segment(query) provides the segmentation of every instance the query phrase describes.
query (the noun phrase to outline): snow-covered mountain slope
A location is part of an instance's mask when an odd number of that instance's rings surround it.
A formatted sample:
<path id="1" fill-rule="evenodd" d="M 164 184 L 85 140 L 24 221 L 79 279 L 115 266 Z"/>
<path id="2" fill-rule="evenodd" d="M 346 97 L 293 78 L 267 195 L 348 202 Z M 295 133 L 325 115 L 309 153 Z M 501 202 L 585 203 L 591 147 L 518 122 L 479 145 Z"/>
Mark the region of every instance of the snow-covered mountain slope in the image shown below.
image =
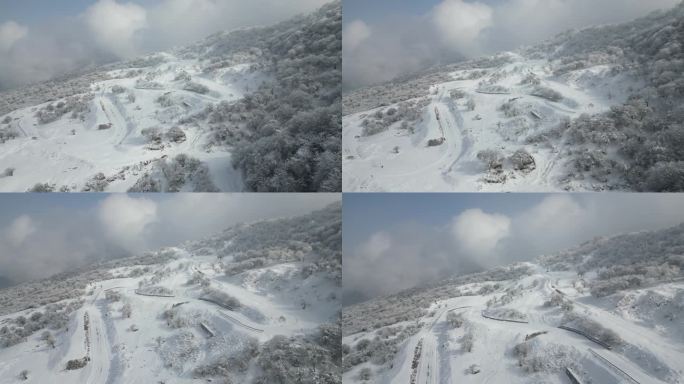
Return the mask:
<path id="1" fill-rule="evenodd" d="M 0 189 L 5 192 L 30 190 L 133 192 L 183 191 L 198 192 L 255 190 L 292 191 L 340 191 L 341 170 L 339 164 L 340 142 L 341 6 L 337 0 L 310 15 L 298 17 L 271 27 L 253 28 L 217 34 L 190 46 L 96 69 L 89 72 L 0 94 Z"/>
<path id="2" fill-rule="evenodd" d="M 542 257 L 533 263 L 524 263 L 451 279 L 343 309 L 343 358 L 345 383 L 595 383 L 684 383 L 684 277 L 683 269 L 684 224 L 667 230 L 626 235 L 596 240 L 555 255 Z"/>
<path id="3" fill-rule="evenodd" d="M 684 96 L 681 61 L 684 56 L 681 40 L 684 36 L 684 4 L 672 10 L 656 13 L 629 23 L 568 32 L 537 46 L 448 66 L 415 77 L 352 92 L 344 96 L 343 141 L 343 187 L 345 191 L 506 191 L 615 190 L 679 191 L 684 189 L 684 158 L 680 150 L 684 118 L 681 102 Z"/>
<path id="4" fill-rule="evenodd" d="M 341 205 L 337 204 L 302 217 L 269 221 L 235 227 L 211 238 L 149 253 L 138 257 L 116 260 L 92 266 L 88 270 L 0 290 L 0 383 L 26 383 L 189 383 L 203 381 L 230 383 L 340 383 L 341 237 Z"/>

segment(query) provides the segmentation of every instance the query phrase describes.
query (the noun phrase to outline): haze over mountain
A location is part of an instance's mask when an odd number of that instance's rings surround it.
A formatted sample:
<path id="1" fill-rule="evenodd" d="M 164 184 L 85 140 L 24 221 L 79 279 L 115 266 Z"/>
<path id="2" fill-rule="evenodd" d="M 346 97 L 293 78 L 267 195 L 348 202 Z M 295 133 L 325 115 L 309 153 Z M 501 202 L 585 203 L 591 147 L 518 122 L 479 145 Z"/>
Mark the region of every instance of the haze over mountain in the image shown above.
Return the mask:
<path id="1" fill-rule="evenodd" d="M 681 319 L 684 314 L 684 223 L 671 228 L 595 239 L 565 251 L 538 258 L 533 261 L 502 266 L 474 274 L 456 276 L 345 308 L 343 318 L 344 383 L 432 383 L 455 382 L 486 383 L 490 382 L 533 383 L 597 382 L 604 383 L 681 383 L 684 371 L 682 348 L 684 341 L 684 326 Z"/>
<path id="2" fill-rule="evenodd" d="M 626 22 L 655 10 L 671 8 L 681 0 L 653 0 L 649 1 L 631 0 L 544 0 L 429 0 L 420 2 L 379 0 L 370 4 L 362 0 L 345 0 L 344 49 L 344 87 L 348 90 L 388 81 L 398 76 L 422 71 L 427 68 L 460 60 L 516 49 L 522 45 L 534 45 L 568 29 L 582 28 L 602 24 Z"/>
<path id="3" fill-rule="evenodd" d="M 82 268 L 0 290 L 0 383 L 30 382 L 93 383 L 163 382 L 190 383 L 198 381 L 256 383 L 291 382 L 341 384 L 340 304 L 341 296 L 341 205 L 339 201 L 313 212 L 282 218 L 275 216 L 250 223 L 234 225 L 216 234 L 174 246 L 138 253 L 131 257 L 94 263 Z M 232 212 L 242 216 L 247 212 L 236 209 Z"/>

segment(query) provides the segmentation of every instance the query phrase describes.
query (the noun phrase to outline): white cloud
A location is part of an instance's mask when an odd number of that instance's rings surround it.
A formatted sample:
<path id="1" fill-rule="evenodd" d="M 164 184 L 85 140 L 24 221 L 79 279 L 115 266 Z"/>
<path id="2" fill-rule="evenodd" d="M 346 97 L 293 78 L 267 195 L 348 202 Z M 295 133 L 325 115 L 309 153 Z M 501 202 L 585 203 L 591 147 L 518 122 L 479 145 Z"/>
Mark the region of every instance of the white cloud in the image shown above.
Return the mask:
<path id="1" fill-rule="evenodd" d="M 439 35 L 448 47 L 470 54 L 478 53 L 477 40 L 483 30 L 491 25 L 493 12 L 492 8 L 487 5 L 478 2 L 468 3 L 461 0 L 444 0 L 434 8 L 431 15 Z"/>
<path id="2" fill-rule="evenodd" d="M 507 206 L 512 213 L 486 212 L 487 206 L 465 210 L 446 223 L 433 226 L 429 223 L 412 224 L 407 228 L 401 220 L 393 227 L 382 227 L 371 235 L 360 235 L 358 240 L 347 237 L 345 241 L 359 246 L 345 247 L 343 263 L 346 295 L 356 300 L 394 293 L 400 290 L 434 281 L 454 274 L 461 275 L 496 266 L 522 261 L 531 261 L 544 254 L 553 254 L 600 236 L 609 236 L 638 231 L 664 229 L 684 222 L 684 197 L 680 194 L 613 194 L 551 194 L 540 197 L 538 202 L 525 208 L 517 207 L 515 197 L 507 201 L 510 195 L 502 194 L 496 196 L 497 206 Z M 407 198 L 400 206 L 411 206 L 417 197 Z M 359 219 L 347 216 L 350 221 Z"/>
<path id="3" fill-rule="evenodd" d="M 451 229 L 457 245 L 468 255 L 475 257 L 485 265 L 489 266 L 493 264 L 490 259 L 496 256 L 495 252 L 499 246 L 499 242 L 509 236 L 511 231 L 511 219 L 505 215 L 495 214 L 488 214 L 479 209 L 471 209 L 463 212 L 453 220 Z"/>
<path id="4" fill-rule="evenodd" d="M 392 240 L 389 234 L 385 232 L 379 232 L 372 235 L 365 243 L 361 245 L 361 253 L 370 261 L 375 260 L 383 256 L 386 252 L 390 250 L 392 246 Z"/>
<path id="5" fill-rule="evenodd" d="M 354 20 L 344 26 L 343 31 L 343 41 L 344 49 L 355 50 L 359 45 L 370 37 L 372 33 L 370 27 L 366 23 L 361 20 Z"/>
<path id="6" fill-rule="evenodd" d="M 26 27 L 10 22 L 0 25 L 0 91 L 29 83 L 43 81 L 88 65 L 101 64 L 114 60 L 167 49 L 192 43 L 216 32 L 244 27 L 271 25 L 301 13 L 308 13 L 325 4 L 328 0 L 165 0 L 146 1 L 138 0 L 90 0 L 91 6 L 80 10 L 76 14 L 53 19 L 48 22 L 32 25 L 29 34 Z"/>
<path id="7" fill-rule="evenodd" d="M 183 239 L 195 239 L 239 223 L 248 223 L 271 218 L 297 216 L 317 209 L 321 209 L 335 201 L 339 201 L 339 195 L 333 194 L 288 194 L 284 196 L 277 194 L 217 194 L 183 193 L 162 201 L 158 205 L 158 221 L 166 225 L 154 225 L 153 235 L 158 239 L 178 238 Z"/>
<path id="8" fill-rule="evenodd" d="M 515 218 L 516 235 L 527 239 L 528 243 L 546 249 L 555 245 L 573 243 L 578 237 L 578 228 L 582 233 L 589 225 L 593 230 L 593 214 L 580 205 L 576 199 L 569 195 L 551 195 L 542 200 L 542 202 Z"/>
<path id="9" fill-rule="evenodd" d="M 40 204 L 43 208 L 31 212 L 30 216 L 25 214 L 33 199 L 43 200 L 38 194 L 26 201 L 22 196 L 21 201 L 13 202 L 20 197 L 6 196 L 0 200 L 0 206 L 6 214 L 0 216 L 0 252 L 0 276 L 10 277 L 17 282 L 44 277 L 83 266 L 94 261 L 132 255 L 166 246 L 180 245 L 187 240 L 196 240 L 219 233 L 237 223 L 302 215 L 341 200 L 340 194 L 237 194 L 105 195 L 95 204 L 76 205 L 63 208 L 59 198 L 54 205 L 45 206 L 45 201 Z M 63 195 L 66 202 L 72 200 L 67 195 Z"/>
<path id="10" fill-rule="evenodd" d="M 87 9 L 83 15 L 86 23 L 94 35 L 95 39 L 104 47 L 120 57 L 128 57 L 134 55 L 137 51 L 137 45 L 135 39 L 137 31 L 138 32 L 147 26 L 147 13 L 145 8 L 133 3 L 119 3 L 115 0 L 100 0 Z"/>
<path id="11" fill-rule="evenodd" d="M 157 221 L 157 204 L 150 199 L 129 197 L 128 195 L 110 195 L 99 205 L 98 216 L 107 236 L 113 240 L 118 245 L 128 249 L 135 250 L 143 249 L 146 245 L 146 232 L 149 226 Z"/>
<path id="12" fill-rule="evenodd" d="M 28 33 L 28 28 L 17 23 L 13 21 L 7 21 L 7 22 L 0 24 L 0 52 L 7 52 L 13 47 L 16 42 L 25 37 Z"/>
<path id="13" fill-rule="evenodd" d="M 36 231 L 36 227 L 34 224 L 32 219 L 27 215 L 22 215 L 15 219 L 8 229 L 6 234 L 7 238 L 11 245 L 17 247 L 21 246 L 28 237 Z"/>

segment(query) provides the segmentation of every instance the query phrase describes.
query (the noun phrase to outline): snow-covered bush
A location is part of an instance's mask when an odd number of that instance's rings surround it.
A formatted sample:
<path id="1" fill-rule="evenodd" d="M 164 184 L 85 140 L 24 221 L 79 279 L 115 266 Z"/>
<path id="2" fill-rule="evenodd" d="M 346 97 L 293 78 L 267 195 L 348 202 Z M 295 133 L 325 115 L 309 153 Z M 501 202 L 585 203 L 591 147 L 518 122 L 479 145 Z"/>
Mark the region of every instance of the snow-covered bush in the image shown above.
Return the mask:
<path id="1" fill-rule="evenodd" d="M 476 364 L 472 364 L 465 370 L 466 374 L 477 374 L 481 371 L 480 366 Z"/>
<path id="2" fill-rule="evenodd" d="M 24 336 L 23 329 L 14 327 L 10 328 L 3 326 L 0 330 L 0 347 L 4 348 L 12 346 L 20 343 L 26 340 L 26 336 Z"/>
<path id="3" fill-rule="evenodd" d="M 161 128 L 157 127 L 149 127 L 142 130 L 141 133 L 148 141 L 152 143 L 159 144 L 162 142 L 162 138 L 163 136 Z"/>
<path id="4" fill-rule="evenodd" d="M 469 98 L 466 104 L 468 111 L 474 111 L 476 108 L 476 103 L 474 99 L 473 98 Z"/>
<path id="5" fill-rule="evenodd" d="M 135 84 L 135 88 L 142 89 L 146 89 L 159 90 L 164 89 L 164 86 L 158 82 L 145 79 L 139 79 L 141 78 L 137 79 Z"/>
<path id="6" fill-rule="evenodd" d="M 110 302 L 116 302 L 121 300 L 121 294 L 118 292 L 114 290 L 109 290 L 105 292 L 105 298 Z"/>
<path id="7" fill-rule="evenodd" d="M 104 174 L 100 172 L 92 177 L 91 179 L 87 181 L 83 189 L 84 192 L 102 192 L 108 187 L 109 183 Z"/>
<path id="8" fill-rule="evenodd" d="M 440 138 L 438 139 L 432 139 L 428 140 L 427 145 L 429 147 L 434 147 L 442 145 L 446 141 L 445 138 Z"/>
<path id="9" fill-rule="evenodd" d="M 5 177 L 10 177 L 14 175 L 15 168 L 9 167 L 4 170 L 3 175 Z"/>
<path id="10" fill-rule="evenodd" d="M 262 268 L 267 264 L 267 260 L 264 258 L 250 258 L 252 259 L 245 260 L 235 263 L 229 263 L 224 266 L 224 271 L 227 276 L 230 276 L 238 274 L 248 270 Z"/>
<path id="11" fill-rule="evenodd" d="M 122 317 L 126 318 L 130 318 L 132 314 L 132 308 L 131 304 L 127 302 L 122 306 L 121 313 Z"/>
<path id="12" fill-rule="evenodd" d="M 380 122 L 373 120 L 365 119 L 362 123 L 363 128 L 362 131 L 362 135 L 367 137 L 375 135 L 386 131 L 389 127 Z"/>
<path id="13" fill-rule="evenodd" d="M 209 92 L 209 88 L 204 85 L 197 83 L 189 81 L 184 85 L 183 89 L 190 92 L 193 92 L 201 94 L 205 94 Z"/>
<path id="14" fill-rule="evenodd" d="M 503 112 L 506 117 L 511 118 L 523 115 L 524 111 L 518 106 L 517 100 L 511 100 L 504 102 L 499 109 Z"/>
<path id="15" fill-rule="evenodd" d="M 183 372 L 187 366 L 194 364 L 198 359 L 200 355 L 200 343 L 196 336 L 191 332 L 187 330 L 183 330 L 173 334 L 166 338 L 157 337 L 156 342 L 156 349 L 165 367 L 179 373 Z"/>
<path id="16" fill-rule="evenodd" d="M 366 367 L 360 370 L 357 376 L 357 380 L 362 381 L 370 381 L 373 375 L 372 376 L 372 371 L 370 368 Z"/>
<path id="17" fill-rule="evenodd" d="M 47 346 L 51 348 L 55 348 L 55 339 L 52 333 L 48 331 L 44 331 L 41 335 L 40 339 L 46 342 Z"/>
<path id="18" fill-rule="evenodd" d="M 26 380 L 28 379 L 29 371 L 27 370 L 22 370 L 19 375 L 19 379 L 22 380 Z"/>
<path id="19" fill-rule="evenodd" d="M 531 91 L 530 95 L 546 99 L 550 101 L 558 102 L 564 99 L 563 95 L 559 92 L 552 89 L 548 87 L 541 86 L 537 86 Z"/>
<path id="20" fill-rule="evenodd" d="M 527 316 L 523 313 L 513 308 L 497 308 L 493 309 L 488 309 L 485 314 L 488 316 L 493 317 L 498 319 L 511 320 L 523 321 L 527 319 Z"/>
<path id="21" fill-rule="evenodd" d="M 183 70 L 177 74 L 174 78 L 174 81 L 182 81 L 189 82 L 191 79 L 191 75 L 190 77 L 189 73 L 184 70 Z"/>
<path id="22" fill-rule="evenodd" d="M 115 94 L 121 94 L 125 92 L 126 92 L 127 89 L 125 87 L 118 85 L 114 85 L 111 89 L 112 93 Z"/>
<path id="23" fill-rule="evenodd" d="M 484 150 L 480 151 L 477 155 L 477 159 L 484 163 L 488 171 L 489 170 L 500 169 L 503 167 L 504 157 L 500 151 L 492 149 L 487 149 L 489 150 Z"/>
<path id="24" fill-rule="evenodd" d="M 35 116 L 37 117 L 39 124 L 45 124 L 53 122 L 59 119 L 64 115 L 71 112 L 71 118 L 77 118 L 84 119 L 85 115 L 89 110 L 89 104 L 93 97 L 90 93 L 85 95 L 67 97 L 63 102 L 51 103 L 37 111 Z"/>
<path id="25" fill-rule="evenodd" d="M 644 283 L 644 276 L 636 275 L 629 275 L 627 276 L 621 276 L 608 279 L 602 279 L 593 281 L 590 286 L 591 294 L 596 297 L 605 297 L 622 290 L 632 289 L 641 287 Z"/>
<path id="26" fill-rule="evenodd" d="M 512 351 L 513 355 L 517 358 L 519 366 L 525 371 L 530 373 L 543 372 L 551 373 L 562 372 L 568 367 L 578 369 L 578 362 L 581 358 L 581 354 L 573 347 L 557 344 L 541 342 L 537 337 L 532 339 L 516 345 Z"/>
<path id="27" fill-rule="evenodd" d="M 256 363 L 261 370 L 261 372 L 254 382 L 258 384 L 284 383 L 319 384 L 339 384 L 341 376 L 339 362 L 331 356 L 329 351 L 306 337 L 297 337 L 289 338 L 282 336 L 275 336 L 263 345 Z"/>
<path id="28" fill-rule="evenodd" d="M 0 129 L 0 143 L 4 143 L 5 142 L 16 138 L 19 137 L 19 134 L 15 129 L 11 128 L 2 128 L 4 129 Z"/>
<path id="29" fill-rule="evenodd" d="M 660 162 L 656 164 L 648 171 L 648 175 L 645 181 L 644 186 L 645 190 L 656 192 L 679 192 L 684 191 L 684 161 L 674 161 L 670 162 Z"/>
<path id="30" fill-rule="evenodd" d="M 171 92 L 167 92 L 160 96 L 156 99 L 155 100 L 161 107 L 166 108 L 173 106 L 175 103 L 174 99 L 172 96 Z"/>
<path id="31" fill-rule="evenodd" d="M 146 173 L 136 181 L 136 183 L 126 192 L 131 193 L 138 193 L 157 192 L 161 192 L 161 187 L 162 189 L 161 183 L 150 175 Z"/>
<path id="32" fill-rule="evenodd" d="M 73 370 L 80 369 L 86 366 L 88 362 L 89 361 L 87 357 L 84 357 L 80 359 L 73 359 L 68 361 L 66 365 L 66 370 Z"/>
<path id="33" fill-rule="evenodd" d="M 56 187 L 56 185 L 54 184 L 42 183 L 38 183 L 31 187 L 28 191 L 28 192 L 41 193 L 47 193 L 54 192 Z"/>
<path id="34" fill-rule="evenodd" d="M 520 85 L 531 85 L 536 86 L 541 84 L 541 81 L 538 76 L 533 73 L 529 73 L 521 80 Z"/>
<path id="35" fill-rule="evenodd" d="M 193 370 L 194 377 L 218 377 L 228 379 L 235 377 L 235 375 L 246 373 L 252 360 L 258 355 L 259 349 L 259 344 L 257 339 L 249 337 L 239 344 L 240 348 L 236 351 L 230 354 L 222 355 L 211 363 L 199 366 Z"/>
<path id="36" fill-rule="evenodd" d="M 515 152 L 509 159 L 510 162 L 515 170 L 526 172 L 530 172 L 536 169 L 536 163 L 534 157 L 525 150 L 521 149 Z"/>
<path id="37" fill-rule="evenodd" d="M 452 311 L 447 314 L 447 320 L 446 318 L 448 325 L 452 328 L 459 328 L 463 325 L 465 320 L 463 314 L 461 313 L 457 313 Z"/>
<path id="38" fill-rule="evenodd" d="M 465 98 L 466 94 L 465 92 L 459 89 L 454 89 L 450 91 L 450 97 L 455 100 L 457 100 Z"/>
<path id="39" fill-rule="evenodd" d="M 341 2 L 331 2 L 313 14 L 267 31 L 262 42 L 255 43 L 263 51 L 265 68 L 272 74 L 272 79 L 234 105 L 233 109 L 245 117 L 243 128 L 249 130 L 243 142 L 235 146 L 234 164 L 244 172 L 244 181 L 248 190 L 269 192 L 288 191 L 327 191 L 332 192 L 341 190 L 341 8 Z M 262 129 L 267 124 L 271 124 L 275 119 L 280 130 Z M 224 50 L 230 50 L 228 41 L 235 41 L 227 38 Z M 226 125 L 218 128 L 232 130 L 233 125 Z M 218 137 L 230 137 L 227 133 Z"/>
<path id="40" fill-rule="evenodd" d="M 173 295 L 173 291 L 171 289 L 161 286 L 146 286 L 140 288 L 136 290 L 136 293 L 146 295 L 152 295 L 169 296 Z"/>
<path id="41" fill-rule="evenodd" d="M 180 127 L 176 126 L 175 126 L 171 128 L 165 133 L 165 137 L 169 140 L 173 142 L 180 143 L 185 141 L 186 140 L 186 136 L 184 132 Z"/>
<path id="42" fill-rule="evenodd" d="M 544 302 L 544 306 L 549 307 L 560 307 L 563 311 L 568 312 L 572 311 L 574 306 L 571 301 L 564 298 L 564 296 L 557 292 L 552 292 L 550 299 Z"/>
<path id="43" fill-rule="evenodd" d="M 621 337 L 614 331 L 605 327 L 599 323 L 587 317 L 570 312 L 566 314 L 561 320 L 562 325 L 578 330 L 612 347 L 616 347 L 624 343 Z"/>
<path id="44" fill-rule="evenodd" d="M 162 319 L 166 320 L 167 324 L 170 328 L 182 328 L 187 326 L 189 322 L 187 318 L 183 315 L 178 307 L 176 307 L 164 311 L 162 314 Z"/>
<path id="45" fill-rule="evenodd" d="M 240 301 L 236 298 L 224 292 L 214 288 L 206 287 L 203 291 L 202 298 L 205 299 L 210 300 L 224 307 L 232 309 L 237 309 L 241 307 Z"/>
<path id="46" fill-rule="evenodd" d="M 203 287 L 207 287 L 211 284 L 210 281 L 205 275 L 198 272 L 194 272 L 192 276 L 186 283 L 186 284 L 191 285 L 199 285 Z"/>
<path id="47" fill-rule="evenodd" d="M 164 160 L 161 162 L 160 166 L 167 179 L 167 192 L 179 192 L 188 183 L 192 183 L 193 187 L 192 192 L 218 192 L 218 188 L 213 183 L 210 177 L 209 170 L 206 164 L 202 163 L 198 159 L 190 157 L 184 154 L 179 154 L 170 161 Z"/>

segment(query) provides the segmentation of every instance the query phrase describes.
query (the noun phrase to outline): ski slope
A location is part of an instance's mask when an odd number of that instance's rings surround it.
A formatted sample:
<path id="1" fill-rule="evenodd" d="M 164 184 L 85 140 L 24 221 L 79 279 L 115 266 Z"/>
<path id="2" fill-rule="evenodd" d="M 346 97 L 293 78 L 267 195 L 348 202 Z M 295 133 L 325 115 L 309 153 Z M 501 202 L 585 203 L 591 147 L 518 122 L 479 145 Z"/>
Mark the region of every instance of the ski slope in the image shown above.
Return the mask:
<path id="1" fill-rule="evenodd" d="M 151 252 L 139 257 L 115 262 L 106 271 L 112 278 L 89 282 L 79 296 L 57 304 L 82 300 L 80 306 L 68 315 L 68 321 L 64 327 L 39 329 L 17 343 L 6 347 L 0 344 L 0 383 L 16 383 L 24 370 L 28 371 L 26 383 L 109 384 L 124 383 L 193 383 L 226 379 L 247 383 L 266 380 L 258 358 L 267 344 L 285 337 L 295 345 L 319 339 L 320 327 L 337 322 L 340 310 L 340 281 L 316 264 L 326 246 L 319 247 L 317 252 L 288 258 L 295 250 L 312 250 L 316 236 L 310 234 L 312 243 L 297 242 L 288 237 L 280 243 L 272 242 L 265 248 L 272 257 L 267 264 L 258 263 L 239 272 L 227 273 L 224 266 L 238 262 L 239 251 L 229 252 L 233 235 L 244 246 L 263 233 L 256 230 L 252 235 L 251 225 L 242 225 L 211 238 Z M 13 332 L 29 319 L 47 316 L 47 306 L 35 304 L 34 308 L 0 316 L 0 333 L 0 342 L 4 340 L 4 332 Z M 298 218 L 251 224 L 268 226 L 271 232 L 287 228 L 291 237 L 300 235 L 290 229 L 294 225 L 304 232 Z M 335 225 L 334 205 L 324 218 L 315 213 L 300 220 L 327 228 Z M 314 360 L 303 364 L 315 364 L 320 374 L 331 375 L 322 364 L 331 353 L 319 346 Z M 69 360 L 86 360 L 85 366 L 75 369 L 66 369 Z M 40 335 L 47 330 L 54 336 L 54 347 Z M 254 242 L 251 248 L 256 255 L 262 249 L 260 242 Z M 234 364 L 227 375 L 220 364 Z M 282 361 L 278 369 L 297 369 Z M 239 303 L 227 305 L 224 295 Z M 126 315 L 126 306 L 131 308 L 130 316 Z M 298 248 L 289 248 L 295 241 Z"/>
<path id="2" fill-rule="evenodd" d="M 42 124 L 36 115 L 37 111 L 66 100 L 57 100 L 16 110 L 0 118 L 10 120 L 6 127 L 17 133 L 18 137 L 0 144 L 0 162 L 4 168 L 14 168 L 12 177 L 0 177 L 0 190 L 7 192 L 25 192 L 39 182 L 53 185 L 55 189 L 76 192 L 88 189 L 86 184 L 100 172 L 106 179 L 105 192 L 126 192 L 144 174 L 159 174 L 160 162 L 184 154 L 197 159 L 207 166 L 210 180 L 220 191 L 242 191 L 243 185 L 240 172 L 232 167 L 231 156 L 232 148 L 213 144 L 211 128 L 205 124 L 181 123 L 182 118 L 187 118 L 221 102 L 231 102 L 241 99 L 248 90 L 257 88 L 268 76 L 254 70 L 249 63 L 238 64 L 212 72 L 203 71 L 200 60 L 181 58 L 172 53 L 164 53 L 162 63 L 142 68 L 133 67 L 104 71 L 102 75 L 103 80 L 92 83 L 89 92 L 80 96 L 88 97 L 86 113 L 81 117 L 73 117 L 69 112 L 54 121 Z M 176 126 L 185 133 L 185 139 L 179 142 L 163 138 L 160 143 L 151 142 L 143 133 L 145 129 L 159 127 L 163 133 Z M 205 86 L 208 91 L 204 94 L 185 89 L 188 77 L 193 83 Z M 140 83 L 141 79 L 153 79 L 155 88 Z M 183 190 L 193 191 L 193 185 L 189 182 Z M 160 98 L 165 98 L 170 102 L 162 103 Z"/>
<path id="3" fill-rule="evenodd" d="M 583 383 L 684 383 L 684 352 L 681 339 L 667 332 L 658 324 L 643 324 L 620 315 L 616 309 L 610 310 L 610 300 L 599 300 L 576 290 L 577 274 L 570 272 L 548 272 L 543 267 L 532 264 L 533 272 L 521 279 L 501 282 L 497 292 L 485 295 L 475 294 L 482 286 L 493 282 L 484 281 L 459 287 L 470 294 L 433 302 L 419 322 L 421 330 L 398 345 L 399 350 L 391 362 L 381 366 L 366 362 L 344 373 L 344 383 L 407 383 L 424 384 L 449 383 L 570 383 L 566 368 L 570 368 Z M 559 309 L 543 305 L 556 291 L 573 303 L 575 311 L 616 332 L 624 341 L 623 345 L 609 349 L 582 335 L 559 328 L 562 315 Z M 524 321 L 516 321 L 488 316 L 488 312 L 498 308 L 511 308 L 522 312 L 526 317 Z M 528 357 L 536 364 L 532 370 L 521 366 L 514 348 L 527 340 L 531 347 Z M 342 342 L 352 347 L 362 339 L 374 339 L 376 331 L 370 331 L 345 335 Z M 522 289 L 511 302 L 504 305 L 491 304 L 490 300 L 518 287 Z M 661 292 L 667 292 L 670 297 L 684 290 L 682 282 L 671 282 L 656 287 Z M 465 323 L 460 327 L 451 327 L 446 320 L 448 312 L 462 313 Z M 414 351 L 420 342 L 422 347 L 415 381 L 412 381 Z M 472 332 L 474 339 L 472 352 L 463 349 L 462 341 L 466 332 Z M 369 381 L 359 380 L 360 369 L 370 368 L 374 377 Z M 474 364 L 480 370 L 474 374 L 468 371 Z M 634 294 L 643 295 L 649 288 L 643 288 Z M 398 323 L 389 327 L 404 327 L 407 323 Z M 384 329 L 379 327 L 377 335 Z"/>
<path id="4" fill-rule="evenodd" d="M 640 81 L 625 75 L 612 73 L 612 65 L 601 64 L 573 71 L 561 76 L 554 74 L 554 63 L 550 60 L 526 57 L 524 53 L 507 52 L 500 55 L 506 62 L 490 68 L 474 67 L 443 73 L 450 81 L 430 84 L 428 92 L 417 99 L 428 98 L 429 104 L 422 109 L 422 120 L 412 124 L 414 133 L 407 133 L 399 121 L 389 125 L 385 131 L 368 136 L 364 134 L 363 122 L 378 112 L 385 113 L 400 104 L 392 104 L 370 110 L 351 113 L 343 117 L 343 189 L 350 192 L 544 192 L 592 189 L 590 185 L 566 183 L 568 171 L 563 156 L 565 141 L 531 141 L 533 137 L 555 129 L 567 119 L 604 112 L 626 100 L 632 90 L 640 86 Z M 534 169 L 516 170 L 508 160 L 517 150 L 524 150 L 534 158 Z M 497 151 L 504 161 L 501 171 L 492 172 L 478 156 L 481 151 Z M 562 100 L 555 101 L 534 95 L 537 86 L 562 94 Z M 446 140 L 439 147 L 430 146 L 428 142 L 442 137 Z M 494 85 L 506 90 L 494 92 L 483 90 Z M 502 109 L 505 104 L 512 106 L 509 114 Z M 538 84 L 531 83 L 528 79 L 537 79 Z M 452 98 L 452 92 L 462 93 Z"/>

